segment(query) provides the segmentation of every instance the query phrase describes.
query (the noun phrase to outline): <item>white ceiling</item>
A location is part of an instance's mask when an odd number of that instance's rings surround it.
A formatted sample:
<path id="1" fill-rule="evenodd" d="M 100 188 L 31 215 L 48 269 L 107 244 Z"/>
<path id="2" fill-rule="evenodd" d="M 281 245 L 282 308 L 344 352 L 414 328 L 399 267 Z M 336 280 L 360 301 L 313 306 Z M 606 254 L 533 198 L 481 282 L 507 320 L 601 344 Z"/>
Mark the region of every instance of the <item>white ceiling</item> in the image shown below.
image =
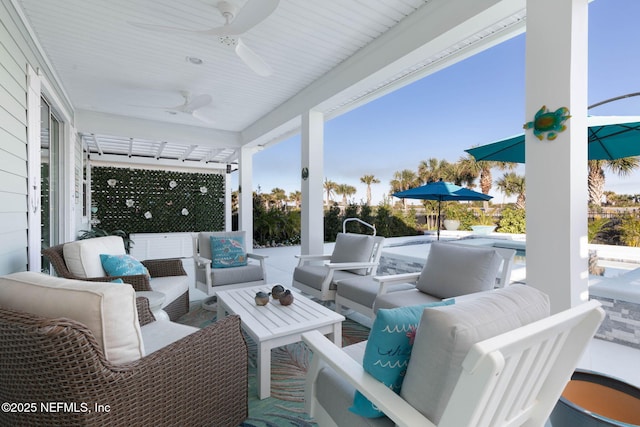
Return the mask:
<path id="1" fill-rule="evenodd" d="M 74 108 L 76 126 L 90 152 L 227 163 L 236 159 L 242 144 L 262 145 L 279 141 L 299 128 L 298 116 L 306 108 L 316 108 L 332 117 L 522 31 L 524 27 L 524 0 L 281 0 L 274 13 L 241 36 L 244 43 L 265 60 L 273 70 L 272 76 L 261 77 L 248 68 L 233 51 L 221 45 L 215 36 L 143 29 L 131 23 L 144 23 L 203 30 L 223 25 L 224 21 L 211 0 L 13 0 L 21 9 Z M 213 103 L 198 111 L 208 118 L 207 123 L 185 113 L 170 114 L 168 108 L 183 103 L 182 90 L 194 95 L 209 94 Z M 203 59 L 202 66 L 190 63 L 187 56 Z M 248 0 L 228 0 L 241 8 Z"/>

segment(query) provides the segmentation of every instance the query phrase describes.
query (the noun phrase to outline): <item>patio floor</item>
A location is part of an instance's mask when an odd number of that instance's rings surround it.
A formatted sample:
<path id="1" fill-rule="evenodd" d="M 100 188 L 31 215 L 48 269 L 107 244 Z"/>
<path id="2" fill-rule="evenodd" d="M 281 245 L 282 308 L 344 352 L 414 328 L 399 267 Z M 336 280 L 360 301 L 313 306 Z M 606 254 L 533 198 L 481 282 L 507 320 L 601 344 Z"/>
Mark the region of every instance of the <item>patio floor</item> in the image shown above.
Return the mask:
<path id="1" fill-rule="evenodd" d="M 640 350 L 631 347 L 613 343 L 598 339 L 594 339 L 578 365 L 579 368 L 600 372 L 618 378 L 631 384 L 640 387 L 640 370 L 634 368 L 640 360 Z M 286 247 L 254 249 L 255 253 L 268 256 L 266 262 L 268 283 L 280 283 L 286 287 L 291 287 L 293 271 L 298 261 L 294 256 L 300 254 L 300 246 L 290 246 Z M 325 246 L 325 253 L 331 253 L 333 246 L 331 242 Z"/>

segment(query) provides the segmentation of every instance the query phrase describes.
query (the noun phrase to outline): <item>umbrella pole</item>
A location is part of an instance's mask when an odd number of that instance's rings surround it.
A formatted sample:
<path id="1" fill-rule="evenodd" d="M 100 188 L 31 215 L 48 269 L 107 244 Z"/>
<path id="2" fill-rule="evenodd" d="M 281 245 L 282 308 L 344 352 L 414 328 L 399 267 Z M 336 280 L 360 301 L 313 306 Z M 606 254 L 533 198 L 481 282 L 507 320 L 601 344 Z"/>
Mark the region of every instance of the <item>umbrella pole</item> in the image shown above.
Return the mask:
<path id="1" fill-rule="evenodd" d="M 441 223 L 441 200 L 438 200 L 438 208 L 437 227 L 437 240 L 439 240 Z"/>

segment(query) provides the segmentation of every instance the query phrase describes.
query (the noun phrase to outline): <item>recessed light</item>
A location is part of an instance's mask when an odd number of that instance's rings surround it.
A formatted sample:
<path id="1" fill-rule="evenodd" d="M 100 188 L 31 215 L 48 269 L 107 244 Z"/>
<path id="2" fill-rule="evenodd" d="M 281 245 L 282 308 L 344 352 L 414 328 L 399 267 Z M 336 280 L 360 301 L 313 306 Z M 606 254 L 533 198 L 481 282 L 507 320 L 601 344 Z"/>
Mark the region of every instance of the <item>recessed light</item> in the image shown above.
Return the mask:
<path id="1" fill-rule="evenodd" d="M 188 62 L 195 65 L 201 65 L 203 64 L 203 60 L 197 57 L 189 56 L 186 57 L 187 62 Z"/>

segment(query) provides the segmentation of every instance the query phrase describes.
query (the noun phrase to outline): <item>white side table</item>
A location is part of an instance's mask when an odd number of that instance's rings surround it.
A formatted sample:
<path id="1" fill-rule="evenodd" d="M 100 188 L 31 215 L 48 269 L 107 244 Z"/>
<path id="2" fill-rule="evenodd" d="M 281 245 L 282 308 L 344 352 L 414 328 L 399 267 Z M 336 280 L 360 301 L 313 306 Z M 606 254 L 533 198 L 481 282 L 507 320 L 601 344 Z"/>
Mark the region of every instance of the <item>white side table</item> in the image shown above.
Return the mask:
<path id="1" fill-rule="evenodd" d="M 139 291 L 135 293 L 137 297 L 146 297 L 149 301 L 149 307 L 156 320 L 170 320 L 168 315 L 161 307 L 165 300 L 165 294 L 160 292 L 154 291 Z"/>

